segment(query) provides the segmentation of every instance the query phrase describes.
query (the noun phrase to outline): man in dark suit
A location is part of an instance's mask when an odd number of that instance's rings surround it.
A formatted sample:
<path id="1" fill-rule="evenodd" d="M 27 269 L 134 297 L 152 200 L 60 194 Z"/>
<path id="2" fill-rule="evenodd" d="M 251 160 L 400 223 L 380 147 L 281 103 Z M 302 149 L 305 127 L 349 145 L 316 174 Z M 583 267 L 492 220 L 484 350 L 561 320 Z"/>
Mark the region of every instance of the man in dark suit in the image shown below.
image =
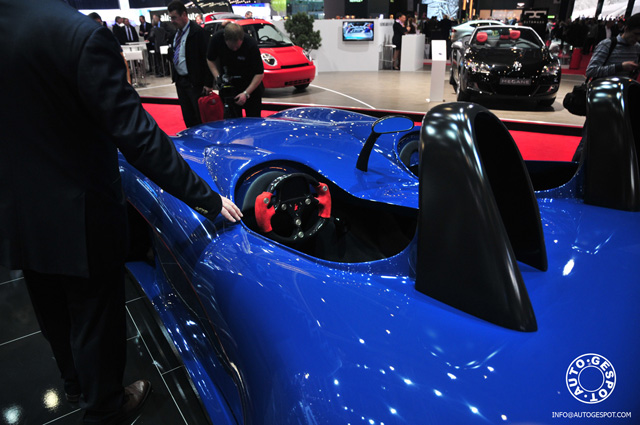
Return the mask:
<path id="1" fill-rule="evenodd" d="M 151 24 L 147 23 L 146 20 L 145 16 L 140 15 L 139 20 L 140 23 L 139 28 L 139 34 L 144 40 L 148 40 L 150 35 L 151 29 Z"/>
<path id="2" fill-rule="evenodd" d="M 132 27 L 130 21 L 128 18 L 124 18 L 123 22 L 124 24 L 124 29 L 126 37 L 126 42 L 130 43 L 133 42 L 138 42 L 139 40 L 138 34 L 133 26 Z"/>
<path id="3" fill-rule="evenodd" d="M 210 34 L 188 18 L 186 7 L 181 1 L 175 0 L 170 3 L 167 8 L 172 22 L 178 29 L 172 41 L 169 55 L 171 60 L 172 74 L 173 81 L 176 85 L 177 94 L 186 126 L 190 127 L 201 123 L 198 105 L 198 98 L 211 91 L 213 84 L 213 79 L 208 67 L 206 57 Z"/>
<path id="4" fill-rule="evenodd" d="M 132 164 L 166 190 L 211 220 L 220 212 L 230 221 L 240 220 L 240 212 L 232 202 L 214 192 L 183 160 L 170 140 L 144 110 L 137 94 L 126 80 L 126 72 L 118 44 L 109 30 L 58 0 L 50 0 L 44 8 L 40 0 L 0 0 L 0 56 L 6 66 L 0 67 L 0 104 L 12 106 L 0 115 L 0 124 L 3 134 L 0 140 L 0 265 L 22 270 L 43 335 L 49 341 L 64 382 L 64 389 L 70 402 L 80 401 L 85 411 L 83 423 L 97 425 L 120 424 L 137 413 L 150 392 L 150 383 L 142 379 L 124 388 L 122 383 L 126 356 L 126 333 L 124 283 L 124 254 L 127 243 L 127 221 L 125 200 L 120 180 L 117 149 Z M 36 25 L 51 28 L 45 38 L 24 27 L 12 25 L 25 16 Z M 48 63 L 47 72 L 42 73 L 42 63 Z"/>
<path id="5" fill-rule="evenodd" d="M 115 20 L 115 24 L 112 26 L 112 30 L 113 34 L 121 45 L 122 45 L 126 44 L 127 40 L 127 38 L 124 27 L 124 18 L 120 17 L 121 16 L 116 16 Z"/>
<path id="6" fill-rule="evenodd" d="M 151 49 L 154 50 L 154 54 L 155 72 L 157 77 L 164 77 L 167 71 L 165 71 L 165 67 L 161 52 L 161 47 L 168 45 L 166 30 L 162 26 L 158 15 L 154 14 L 152 17 L 152 26 L 149 38 L 150 43 L 152 43 Z"/>

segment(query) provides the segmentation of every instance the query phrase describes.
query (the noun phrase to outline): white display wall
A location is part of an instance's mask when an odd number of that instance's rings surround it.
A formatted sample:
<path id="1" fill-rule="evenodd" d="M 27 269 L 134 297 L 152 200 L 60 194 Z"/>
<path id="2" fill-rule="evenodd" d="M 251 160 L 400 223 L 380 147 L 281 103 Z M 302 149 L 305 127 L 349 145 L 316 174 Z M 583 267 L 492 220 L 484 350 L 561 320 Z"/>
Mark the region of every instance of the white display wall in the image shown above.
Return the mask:
<path id="1" fill-rule="evenodd" d="M 322 38 L 322 44 L 320 48 L 312 52 L 318 72 L 353 71 L 378 71 L 380 64 L 380 57 L 383 47 L 390 44 L 393 33 L 393 20 L 387 19 L 374 19 L 374 41 L 342 41 L 342 27 L 344 20 L 331 20 L 314 20 L 314 30 L 319 30 Z M 284 32 L 284 21 L 272 22 Z M 371 19 L 353 19 L 347 21 L 371 21 Z"/>

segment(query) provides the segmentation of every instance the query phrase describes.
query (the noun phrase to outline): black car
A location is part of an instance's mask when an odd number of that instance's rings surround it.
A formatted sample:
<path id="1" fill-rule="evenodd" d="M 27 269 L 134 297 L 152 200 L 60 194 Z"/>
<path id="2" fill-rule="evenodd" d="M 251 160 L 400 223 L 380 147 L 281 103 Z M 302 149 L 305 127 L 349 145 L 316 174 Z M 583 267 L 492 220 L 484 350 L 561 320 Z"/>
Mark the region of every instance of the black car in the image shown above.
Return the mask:
<path id="1" fill-rule="evenodd" d="M 468 41 L 452 43 L 452 58 L 450 82 L 456 90 L 458 101 L 467 101 L 475 98 L 529 100 L 537 102 L 541 106 L 551 106 L 555 100 L 561 77 L 561 68 L 557 58 L 553 57 L 539 36 L 532 28 L 517 26 L 485 26 L 476 28 Z"/>

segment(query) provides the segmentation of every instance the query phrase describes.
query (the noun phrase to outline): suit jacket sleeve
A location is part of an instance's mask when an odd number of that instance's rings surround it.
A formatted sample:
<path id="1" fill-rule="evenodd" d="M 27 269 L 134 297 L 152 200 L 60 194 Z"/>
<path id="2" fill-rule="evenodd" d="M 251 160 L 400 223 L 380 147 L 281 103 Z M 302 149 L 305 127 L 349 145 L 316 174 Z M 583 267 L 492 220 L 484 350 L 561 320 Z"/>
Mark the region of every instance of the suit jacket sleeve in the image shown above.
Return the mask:
<path id="1" fill-rule="evenodd" d="M 126 81 L 126 70 L 117 44 L 107 29 L 97 28 L 85 44 L 78 66 L 78 86 L 79 94 L 87 108 L 101 127 L 100 133 L 105 134 L 118 147 L 129 163 L 135 167 L 165 190 L 208 218 L 213 219 L 221 210 L 222 205 L 220 196 L 192 170 L 176 150 L 171 140 L 158 126 L 142 106 L 139 96 Z"/>

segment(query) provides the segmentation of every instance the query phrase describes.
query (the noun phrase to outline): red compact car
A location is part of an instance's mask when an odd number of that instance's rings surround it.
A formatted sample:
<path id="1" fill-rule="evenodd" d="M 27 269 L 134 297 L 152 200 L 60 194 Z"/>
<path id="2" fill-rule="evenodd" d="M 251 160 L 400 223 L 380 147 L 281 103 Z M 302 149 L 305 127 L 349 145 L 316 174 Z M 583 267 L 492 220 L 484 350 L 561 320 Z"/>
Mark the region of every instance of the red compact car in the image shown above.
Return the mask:
<path id="1" fill-rule="evenodd" d="M 289 38 L 268 21 L 257 19 L 245 19 L 233 16 L 226 17 L 213 15 L 205 17 L 205 28 L 213 34 L 221 29 L 224 22 L 234 22 L 242 26 L 246 32 L 252 36 L 258 43 L 265 70 L 263 83 L 266 88 L 279 88 L 292 86 L 298 89 L 306 89 L 314 78 L 316 73 L 316 67 L 306 52 L 300 47 L 293 44 Z"/>

